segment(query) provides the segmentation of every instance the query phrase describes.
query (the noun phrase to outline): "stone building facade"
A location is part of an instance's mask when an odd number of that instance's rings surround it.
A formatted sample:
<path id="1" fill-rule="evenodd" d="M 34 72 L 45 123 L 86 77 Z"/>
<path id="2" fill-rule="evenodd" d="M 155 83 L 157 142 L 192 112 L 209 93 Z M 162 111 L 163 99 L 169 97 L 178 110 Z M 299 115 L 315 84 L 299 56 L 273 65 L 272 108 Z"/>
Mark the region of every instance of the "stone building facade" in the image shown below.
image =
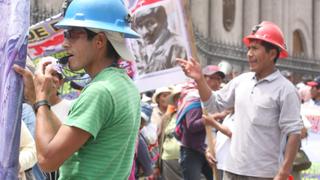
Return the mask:
<path id="1" fill-rule="evenodd" d="M 222 60 L 226 60 L 233 64 L 240 66 L 243 71 L 247 71 L 246 48 L 242 43 L 242 39 L 245 35 L 249 34 L 253 26 L 263 21 L 271 21 L 279 25 L 284 34 L 289 55 L 288 59 L 278 61 L 277 66 L 281 69 L 286 69 L 295 72 L 299 75 L 308 73 L 314 75 L 320 75 L 320 0 L 189 0 L 198 53 L 199 58 L 203 64 L 216 64 Z"/>
<path id="2" fill-rule="evenodd" d="M 242 42 L 242 37 L 250 33 L 252 27 L 264 20 L 271 21 L 279 25 L 285 36 L 287 46 L 290 57 L 285 60 L 279 60 L 277 64 L 280 69 L 285 69 L 293 71 L 300 75 L 308 73 L 314 76 L 319 75 L 320 65 L 320 0 L 186 0 L 189 4 L 194 32 L 198 52 L 198 56 L 203 65 L 208 64 L 217 64 L 223 59 L 238 67 L 243 71 L 247 71 L 246 49 Z M 31 0 L 31 23 L 34 24 L 62 11 L 62 4 L 64 0 L 45 1 L 41 0 Z"/>

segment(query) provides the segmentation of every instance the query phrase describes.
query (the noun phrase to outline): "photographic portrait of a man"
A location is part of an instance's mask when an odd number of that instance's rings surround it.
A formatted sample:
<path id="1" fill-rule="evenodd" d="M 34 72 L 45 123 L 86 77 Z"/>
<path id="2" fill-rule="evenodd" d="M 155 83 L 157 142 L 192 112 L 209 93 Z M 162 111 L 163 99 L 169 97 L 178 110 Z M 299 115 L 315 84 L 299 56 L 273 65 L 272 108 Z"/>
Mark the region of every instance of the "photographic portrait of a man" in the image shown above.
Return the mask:
<path id="1" fill-rule="evenodd" d="M 144 8 L 134 13 L 133 18 L 133 28 L 137 33 L 141 35 L 141 38 L 132 42 L 132 50 L 137 62 L 137 70 L 140 75 L 167 69 L 175 67 L 176 63 L 175 59 L 178 57 L 182 57 L 187 58 L 187 50 L 185 46 L 187 44 L 181 36 L 177 33 L 170 29 L 168 21 L 169 21 L 168 14 L 164 6 L 160 5 L 148 8 Z M 174 14 L 170 14 L 173 16 Z"/>

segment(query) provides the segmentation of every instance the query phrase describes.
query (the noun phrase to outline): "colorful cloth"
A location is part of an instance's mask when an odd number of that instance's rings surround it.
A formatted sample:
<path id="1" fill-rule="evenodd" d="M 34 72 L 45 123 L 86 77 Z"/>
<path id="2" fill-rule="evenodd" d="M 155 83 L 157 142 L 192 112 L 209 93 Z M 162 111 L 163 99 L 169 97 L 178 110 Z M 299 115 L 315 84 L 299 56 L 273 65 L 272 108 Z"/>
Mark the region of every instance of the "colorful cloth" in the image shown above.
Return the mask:
<path id="1" fill-rule="evenodd" d="M 183 132 L 183 126 L 182 126 L 184 122 L 183 120 L 185 119 L 186 113 L 193 109 L 201 107 L 200 98 L 194 82 L 189 82 L 183 88 L 181 92 L 180 97 L 178 104 L 177 118 L 176 122 L 175 135 L 178 140 L 181 140 Z"/>

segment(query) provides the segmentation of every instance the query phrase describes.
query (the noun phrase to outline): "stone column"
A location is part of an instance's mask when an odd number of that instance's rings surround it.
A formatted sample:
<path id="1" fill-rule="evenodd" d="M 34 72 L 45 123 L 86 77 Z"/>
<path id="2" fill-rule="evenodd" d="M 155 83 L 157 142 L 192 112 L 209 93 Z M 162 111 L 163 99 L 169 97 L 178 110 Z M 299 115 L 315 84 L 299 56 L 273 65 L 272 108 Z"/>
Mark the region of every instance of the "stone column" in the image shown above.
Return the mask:
<path id="1" fill-rule="evenodd" d="M 314 7 L 313 16 L 314 22 L 313 20 L 314 26 L 313 32 L 314 36 L 313 38 L 314 44 L 314 55 L 315 59 L 319 60 L 320 62 L 320 0 L 314 0 Z"/>
<path id="2" fill-rule="evenodd" d="M 210 13 L 209 1 L 212 1 L 210 0 L 189 0 L 190 5 L 191 9 L 191 17 L 194 30 L 192 31 L 200 33 L 203 37 L 208 38 L 209 36 L 210 22 L 209 18 L 211 11 Z M 206 65 L 207 63 L 207 58 L 202 54 L 198 51 L 197 53 L 197 57 L 202 65 Z"/>
<path id="3" fill-rule="evenodd" d="M 230 18 L 231 22 L 232 22 L 229 30 L 225 29 L 223 19 L 224 19 L 223 14 L 223 1 L 225 0 L 215 0 L 213 1 L 212 2 L 212 7 L 213 11 L 211 20 L 212 24 L 211 33 L 211 37 L 214 41 L 218 41 L 224 43 L 226 43 L 232 45 L 238 44 L 242 37 L 243 15 L 243 0 L 234 0 L 235 6 L 234 11 L 232 11 L 226 19 L 233 16 L 230 14 L 234 13 L 234 19 Z M 233 8 L 229 8 L 229 10 L 231 9 Z"/>
<path id="4" fill-rule="evenodd" d="M 193 23 L 195 29 L 193 30 L 200 32 L 203 36 L 208 37 L 209 25 L 210 24 L 209 20 L 209 16 L 211 12 L 209 12 L 209 8 L 208 3 L 209 5 L 209 0 L 190 0 L 191 12 L 192 19 Z"/>
<path id="5" fill-rule="evenodd" d="M 243 9 L 244 13 L 243 18 L 243 36 L 245 36 L 251 33 L 251 30 L 253 26 L 260 23 L 260 1 L 258 0 L 244 0 Z"/>

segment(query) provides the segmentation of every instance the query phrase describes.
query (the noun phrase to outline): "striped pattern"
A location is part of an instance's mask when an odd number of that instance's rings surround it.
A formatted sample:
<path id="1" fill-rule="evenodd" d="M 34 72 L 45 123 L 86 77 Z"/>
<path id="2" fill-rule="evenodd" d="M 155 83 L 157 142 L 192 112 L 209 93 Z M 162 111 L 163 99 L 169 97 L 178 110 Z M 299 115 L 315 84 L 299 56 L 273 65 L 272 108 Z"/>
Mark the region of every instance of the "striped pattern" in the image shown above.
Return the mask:
<path id="1" fill-rule="evenodd" d="M 183 88 L 181 92 L 180 97 L 178 103 L 178 108 L 176 122 L 175 132 L 175 136 L 177 140 L 181 140 L 183 133 L 183 125 L 186 113 L 193 109 L 201 107 L 200 99 L 199 97 L 198 90 L 197 90 L 195 82 L 188 82 Z"/>
<path id="2" fill-rule="evenodd" d="M 107 68 L 96 76 L 94 80 L 85 88 L 72 108 L 65 124 L 71 126 L 79 127 L 93 135 L 82 148 L 66 161 L 60 169 L 60 175 L 59 179 L 119 179 L 123 180 L 128 178 L 132 164 L 134 152 L 134 146 L 138 133 L 140 122 L 140 96 L 137 89 L 124 71 L 116 68 Z"/>

